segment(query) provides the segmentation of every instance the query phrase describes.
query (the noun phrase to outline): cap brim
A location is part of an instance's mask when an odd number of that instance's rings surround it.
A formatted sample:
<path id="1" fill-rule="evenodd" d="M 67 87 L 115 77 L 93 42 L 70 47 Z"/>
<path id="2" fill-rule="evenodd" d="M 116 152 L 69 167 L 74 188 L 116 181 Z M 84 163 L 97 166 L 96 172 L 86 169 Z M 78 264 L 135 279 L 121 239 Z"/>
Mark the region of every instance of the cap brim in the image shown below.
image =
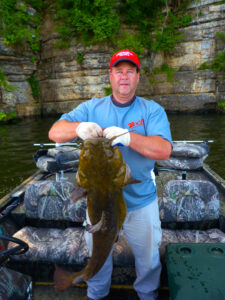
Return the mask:
<path id="1" fill-rule="evenodd" d="M 116 66 L 118 63 L 123 61 L 127 61 L 131 63 L 138 68 L 139 68 L 137 64 L 133 61 L 127 58 L 128 59 L 124 58 L 120 58 L 122 59 L 119 59 L 112 64 L 112 67 Z"/>

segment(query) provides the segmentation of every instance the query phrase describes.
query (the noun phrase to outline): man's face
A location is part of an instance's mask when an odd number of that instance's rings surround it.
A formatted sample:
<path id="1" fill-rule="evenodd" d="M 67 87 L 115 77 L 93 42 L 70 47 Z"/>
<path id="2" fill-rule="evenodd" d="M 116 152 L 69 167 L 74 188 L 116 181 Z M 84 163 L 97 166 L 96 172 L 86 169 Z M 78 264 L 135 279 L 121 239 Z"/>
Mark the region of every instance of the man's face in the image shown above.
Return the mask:
<path id="1" fill-rule="evenodd" d="M 124 103 L 132 99 L 132 98 L 135 94 L 136 89 L 139 81 L 139 74 L 136 69 L 136 68 L 132 63 L 126 62 L 120 62 L 114 67 L 112 69 L 109 76 L 114 98 L 118 101 L 122 103 Z"/>

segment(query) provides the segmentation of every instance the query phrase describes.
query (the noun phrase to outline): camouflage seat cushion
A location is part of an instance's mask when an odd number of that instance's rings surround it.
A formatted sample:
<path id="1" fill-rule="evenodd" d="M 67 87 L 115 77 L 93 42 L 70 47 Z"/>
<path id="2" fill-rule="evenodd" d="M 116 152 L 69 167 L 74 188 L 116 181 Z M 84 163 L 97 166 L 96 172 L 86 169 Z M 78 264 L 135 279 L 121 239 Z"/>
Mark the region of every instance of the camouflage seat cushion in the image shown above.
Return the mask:
<path id="1" fill-rule="evenodd" d="M 196 170 L 201 168 L 203 164 L 203 158 L 191 158 L 175 157 L 171 156 L 168 160 L 163 160 L 157 161 L 157 163 L 159 166 L 169 168 L 181 170 Z"/>
<path id="2" fill-rule="evenodd" d="M 18 256 L 15 255 L 11 258 L 15 260 L 34 262 L 33 261 L 49 262 L 61 264 L 72 264 L 85 265 L 89 256 L 89 250 L 85 241 L 83 228 L 68 228 L 64 230 L 58 229 L 52 229 L 28 227 L 24 227 L 23 229 L 17 232 L 14 236 L 28 243 L 29 249 L 26 253 Z M 218 229 L 210 229 L 206 231 L 198 230 L 174 230 L 162 229 L 162 240 L 159 251 L 162 263 L 164 260 L 165 252 L 165 248 L 168 243 L 193 242 L 213 242 L 211 243 L 220 242 L 225 243 L 225 233 L 224 233 Z M 133 253 L 127 241 L 123 232 L 121 232 L 118 241 L 114 244 L 113 261 L 114 266 L 125 267 L 134 267 L 135 265 Z M 14 244 L 10 242 L 8 248 L 14 247 Z"/>
<path id="3" fill-rule="evenodd" d="M 206 143 L 198 144 L 197 144 L 196 144 L 174 143 L 173 149 L 170 158 L 167 160 L 163 160 L 157 161 L 158 165 L 164 167 L 177 169 L 184 170 L 193 170 L 201 168 L 203 164 L 203 162 L 207 157 L 209 152 L 209 148 L 207 144 Z"/>
<path id="4" fill-rule="evenodd" d="M 43 171 L 48 172 L 57 172 L 60 170 L 66 170 L 70 168 L 74 168 L 78 166 L 79 161 L 80 149 L 75 149 L 74 147 L 66 146 L 62 146 L 60 147 L 48 149 L 42 149 L 38 150 L 36 154 L 34 155 L 34 159 L 37 167 Z"/>
<path id="5" fill-rule="evenodd" d="M 28 226 L 23 228 L 13 236 L 26 242 L 29 246 L 29 250 L 25 253 L 18 256 L 14 255 L 11 259 L 23 261 L 43 261 L 61 264 L 75 264 L 82 265 L 86 263 L 89 256 L 89 250 L 84 237 L 84 228 L 82 227 L 68 228 L 64 230 L 60 229 L 41 228 L 29 227 Z M 114 265 L 121 266 L 134 266 L 134 260 L 132 252 L 123 233 L 121 233 L 117 242 L 115 243 L 113 255 L 113 259 Z M 14 243 L 10 242 L 8 248 L 15 246 Z"/>
<path id="6" fill-rule="evenodd" d="M 0 299 L 4 300 L 8 299 L 9 300 L 23 299 L 27 299 L 27 293 L 29 289 L 29 286 L 32 281 L 31 277 L 15 271 L 8 268 L 2 267 L 0 267 L 0 275 L 1 273 L 0 280 Z"/>
<path id="7" fill-rule="evenodd" d="M 39 181 L 32 184 L 28 187 L 25 193 L 25 199 L 24 199 L 26 215 L 28 218 L 50 220 L 64 220 L 76 222 L 83 222 L 86 217 L 86 213 L 87 201 L 85 197 L 76 202 L 75 204 L 70 201 L 70 196 L 75 187 L 71 182 L 67 181 L 61 181 L 57 182 L 48 180 L 50 181 Z"/>
<path id="8" fill-rule="evenodd" d="M 207 156 L 209 152 L 209 146 L 205 143 L 197 144 L 179 143 L 174 143 L 174 144 L 171 155 L 174 157 L 180 157 L 195 158 L 199 158 Z"/>
<path id="9" fill-rule="evenodd" d="M 197 180 L 170 180 L 165 186 L 161 198 L 159 198 L 159 205 L 160 215 L 161 221 L 168 222 L 172 222 L 174 221 L 179 222 L 194 221 L 213 220 L 219 218 L 220 211 L 220 207 L 219 194 L 217 189 L 215 185 L 209 181 Z"/>

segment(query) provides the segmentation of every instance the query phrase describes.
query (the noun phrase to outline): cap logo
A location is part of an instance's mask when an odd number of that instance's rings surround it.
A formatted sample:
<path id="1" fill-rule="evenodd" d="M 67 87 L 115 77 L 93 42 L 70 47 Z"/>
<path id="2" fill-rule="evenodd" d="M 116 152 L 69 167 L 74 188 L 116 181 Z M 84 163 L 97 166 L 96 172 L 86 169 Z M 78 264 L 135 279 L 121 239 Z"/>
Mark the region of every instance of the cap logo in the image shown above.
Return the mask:
<path id="1" fill-rule="evenodd" d="M 133 54 L 129 52 L 124 52 L 126 51 L 122 52 L 121 52 L 116 55 L 117 56 L 133 56 Z"/>

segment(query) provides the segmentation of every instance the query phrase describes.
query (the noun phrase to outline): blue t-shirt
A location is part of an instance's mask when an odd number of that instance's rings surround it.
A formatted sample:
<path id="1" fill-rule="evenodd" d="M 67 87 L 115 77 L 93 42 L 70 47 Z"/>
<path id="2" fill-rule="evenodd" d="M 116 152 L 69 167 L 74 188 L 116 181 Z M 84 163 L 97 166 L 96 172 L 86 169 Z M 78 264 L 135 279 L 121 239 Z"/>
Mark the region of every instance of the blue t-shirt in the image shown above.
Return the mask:
<path id="1" fill-rule="evenodd" d="M 105 128 L 112 126 L 116 126 L 121 127 L 145 136 L 160 136 L 172 143 L 170 128 L 166 113 L 162 107 L 154 101 L 145 99 L 140 97 L 135 98 L 127 104 L 123 105 L 120 105 L 113 101 L 111 96 L 100 98 L 94 98 L 81 104 L 69 113 L 66 113 L 61 116 L 60 120 L 67 120 L 73 122 L 96 122 L 100 127 Z M 124 199 L 125 199 L 128 211 L 140 208 L 146 206 L 156 199 L 156 187 L 153 170 L 155 161 L 148 158 L 142 155 L 128 147 L 120 147 L 124 161 L 130 166 L 132 177 L 142 182 L 128 185 L 124 187 Z"/>

